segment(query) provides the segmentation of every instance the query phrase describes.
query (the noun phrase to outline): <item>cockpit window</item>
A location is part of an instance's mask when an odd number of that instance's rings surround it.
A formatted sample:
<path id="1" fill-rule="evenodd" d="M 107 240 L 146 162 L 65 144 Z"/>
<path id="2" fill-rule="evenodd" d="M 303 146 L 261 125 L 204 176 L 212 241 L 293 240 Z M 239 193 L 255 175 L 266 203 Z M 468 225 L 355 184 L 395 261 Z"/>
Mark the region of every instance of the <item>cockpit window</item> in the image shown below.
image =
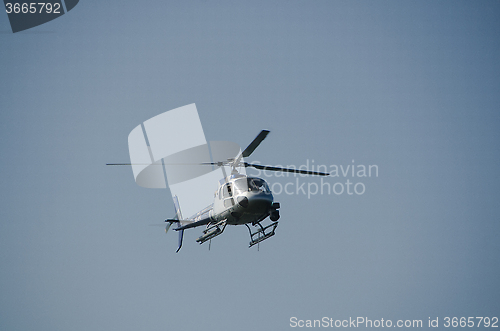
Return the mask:
<path id="1" fill-rule="evenodd" d="M 248 191 L 247 178 L 239 178 L 233 182 L 234 194 L 237 195 L 241 193 L 246 192 Z"/>
<path id="2" fill-rule="evenodd" d="M 248 182 L 248 190 L 250 191 L 259 192 L 270 193 L 269 187 L 265 181 L 259 178 L 247 178 Z"/>
<path id="3" fill-rule="evenodd" d="M 230 183 L 225 184 L 221 189 L 222 198 L 228 198 L 234 195 L 235 196 L 239 195 L 245 192 L 257 192 L 270 193 L 270 190 L 267 184 L 263 179 L 246 177 L 247 178 L 240 178 Z"/>

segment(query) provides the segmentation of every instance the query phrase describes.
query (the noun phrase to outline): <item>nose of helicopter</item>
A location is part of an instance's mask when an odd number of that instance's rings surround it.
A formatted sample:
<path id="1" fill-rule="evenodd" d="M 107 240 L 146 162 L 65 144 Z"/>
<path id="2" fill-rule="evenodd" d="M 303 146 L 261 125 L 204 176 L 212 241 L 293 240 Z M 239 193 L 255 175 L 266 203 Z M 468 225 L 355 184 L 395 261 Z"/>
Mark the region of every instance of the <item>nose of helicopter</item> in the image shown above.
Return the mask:
<path id="1" fill-rule="evenodd" d="M 271 194 L 258 193 L 260 194 L 248 194 L 244 196 L 239 196 L 237 199 L 238 204 L 245 209 L 246 212 L 253 213 L 264 213 L 268 211 L 272 204 L 273 198 Z"/>

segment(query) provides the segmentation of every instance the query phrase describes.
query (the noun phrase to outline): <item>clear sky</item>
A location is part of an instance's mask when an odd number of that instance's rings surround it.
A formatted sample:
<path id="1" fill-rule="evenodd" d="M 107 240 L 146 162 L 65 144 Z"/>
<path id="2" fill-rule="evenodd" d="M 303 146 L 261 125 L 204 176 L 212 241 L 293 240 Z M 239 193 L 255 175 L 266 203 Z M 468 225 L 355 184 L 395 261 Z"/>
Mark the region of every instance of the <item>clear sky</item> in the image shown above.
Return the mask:
<path id="1" fill-rule="evenodd" d="M 374 319 L 423 319 L 425 327 L 429 318 L 461 317 L 500 316 L 499 170 L 500 166 L 500 3 L 496 1 L 133 1 L 108 2 L 83 0 L 68 14 L 30 30 L 12 34 L 6 14 L 0 14 L 0 166 L 2 171 L 0 210 L 0 330 L 288 330 L 291 317 L 306 319 L 365 317 Z M 298 188 L 323 184 L 318 178 L 262 176 L 275 188 L 289 184 L 289 193 L 274 196 L 281 204 L 281 217 L 276 236 L 249 250 L 247 228 L 231 227 L 212 241 L 211 250 L 194 242 L 202 230 L 187 230 L 183 249 L 176 255 L 177 236 L 153 225 L 175 214 L 169 191 L 136 186 L 130 168 L 105 167 L 108 162 L 129 162 L 127 136 L 140 123 L 162 112 L 196 102 L 207 140 L 230 140 L 245 146 L 264 128 L 272 132 L 248 160 L 277 165 L 339 165 L 378 165 L 378 177 L 339 176 L 325 180 L 329 185 L 362 182 L 364 194 L 305 194 Z"/>

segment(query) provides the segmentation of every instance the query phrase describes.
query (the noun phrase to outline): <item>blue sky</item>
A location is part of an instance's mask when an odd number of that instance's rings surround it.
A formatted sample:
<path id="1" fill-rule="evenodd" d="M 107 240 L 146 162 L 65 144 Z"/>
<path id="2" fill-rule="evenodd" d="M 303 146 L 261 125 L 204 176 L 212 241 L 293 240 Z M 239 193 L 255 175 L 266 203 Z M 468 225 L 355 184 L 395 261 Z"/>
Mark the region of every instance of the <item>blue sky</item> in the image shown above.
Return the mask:
<path id="1" fill-rule="evenodd" d="M 106 3 L 82 0 L 70 13 L 38 27 L 12 35 L 6 14 L 0 16 L 0 101 L 2 192 L 0 215 L 0 328 L 8 330 L 157 330 L 290 329 L 289 317 L 304 319 L 364 317 L 375 319 L 423 319 L 451 316 L 499 316 L 499 207 L 500 41 L 499 4 L 495 1 L 377 1 L 169 2 L 163 1 Z M 282 209 L 277 235 L 260 245 L 260 250 L 248 249 L 248 233 L 245 227 L 232 227 L 212 241 L 211 250 L 194 242 L 201 231 L 187 230 L 183 250 L 175 255 L 177 237 L 151 225 L 175 214 L 169 191 L 137 187 L 131 169 L 105 167 L 106 162 L 128 162 L 127 136 L 134 127 L 157 114 L 195 102 L 208 140 L 232 140 L 245 147 L 263 128 L 272 132 L 248 161 L 297 166 L 310 160 L 323 165 L 377 164 L 380 176 L 360 179 L 367 188 L 363 195 L 276 195 Z M 294 182 L 296 177 L 264 177 L 270 184 Z M 320 183 L 320 179 L 297 177 L 305 183 Z M 346 178 L 331 178 L 330 183 L 345 182 Z"/>

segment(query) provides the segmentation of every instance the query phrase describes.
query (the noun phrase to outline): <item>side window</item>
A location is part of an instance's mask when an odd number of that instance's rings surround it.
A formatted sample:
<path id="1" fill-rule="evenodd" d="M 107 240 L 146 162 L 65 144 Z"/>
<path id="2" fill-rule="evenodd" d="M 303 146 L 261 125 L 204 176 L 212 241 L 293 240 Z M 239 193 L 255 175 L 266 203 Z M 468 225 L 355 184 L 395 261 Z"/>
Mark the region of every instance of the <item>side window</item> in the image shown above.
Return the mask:
<path id="1" fill-rule="evenodd" d="M 230 183 L 228 183 L 223 186 L 223 197 L 226 198 L 232 197 L 232 192 Z"/>

